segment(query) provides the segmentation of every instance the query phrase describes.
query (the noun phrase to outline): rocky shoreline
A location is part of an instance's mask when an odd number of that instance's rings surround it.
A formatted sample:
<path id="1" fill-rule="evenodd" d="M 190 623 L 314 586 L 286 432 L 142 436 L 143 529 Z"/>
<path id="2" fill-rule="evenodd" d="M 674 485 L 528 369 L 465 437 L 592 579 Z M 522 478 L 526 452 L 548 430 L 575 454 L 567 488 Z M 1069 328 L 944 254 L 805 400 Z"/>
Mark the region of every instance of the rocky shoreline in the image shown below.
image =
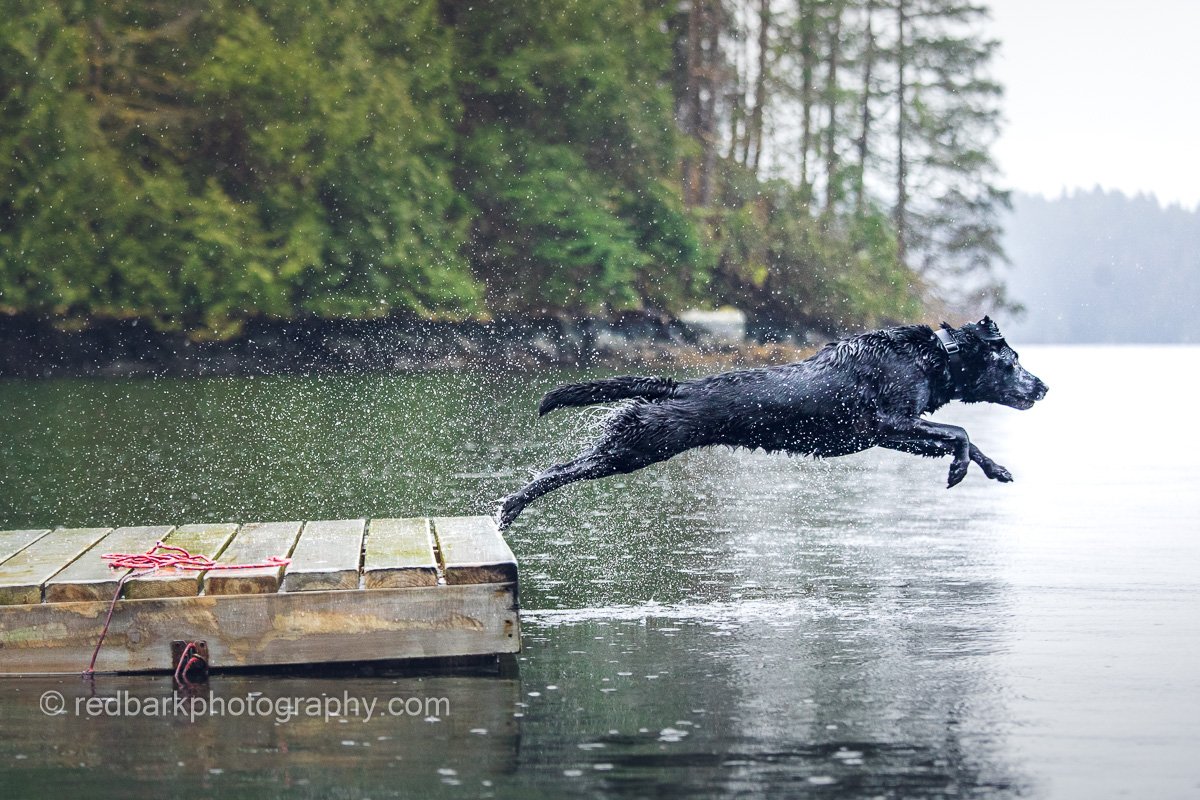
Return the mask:
<path id="1" fill-rule="evenodd" d="M 240 376 L 282 374 L 398 372 L 495 364 L 511 369 L 600 365 L 741 364 L 794 360 L 829 338 L 821 331 L 738 330 L 726 320 L 708 325 L 703 314 L 689 323 L 666 315 L 631 313 L 608 319 L 569 320 L 560 318 L 482 322 L 445 322 L 381 320 L 251 321 L 237 338 L 218 342 L 196 342 L 182 334 L 159 331 L 137 320 L 100 322 L 82 330 L 64 330 L 45 320 L 0 315 L 0 377 Z"/>

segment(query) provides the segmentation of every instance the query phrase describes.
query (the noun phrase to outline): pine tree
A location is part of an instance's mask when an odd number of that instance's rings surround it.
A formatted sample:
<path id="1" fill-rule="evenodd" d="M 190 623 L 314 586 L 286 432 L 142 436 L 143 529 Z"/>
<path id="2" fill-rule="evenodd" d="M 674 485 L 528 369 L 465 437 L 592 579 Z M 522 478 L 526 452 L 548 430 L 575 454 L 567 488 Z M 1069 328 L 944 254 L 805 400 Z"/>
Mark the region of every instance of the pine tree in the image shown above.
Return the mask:
<path id="1" fill-rule="evenodd" d="M 1002 260 L 999 214 L 1008 204 L 1008 195 L 996 185 L 998 171 L 988 149 L 998 130 L 1001 87 L 988 76 L 988 67 L 998 43 L 980 36 L 979 29 L 988 14 L 986 7 L 963 0 L 896 0 L 897 35 L 893 55 L 897 78 L 896 169 L 896 196 L 894 214 L 902 255 L 950 303 L 1005 304 L 994 274 Z"/>
<path id="2" fill-rule="evenodd" d="M 863 44 L 861 58 L 862 78 L 858 101 L 860 125 L 859 134 L 854 143 L 857 159 L 854 181 L 854 192 L 855 196 L 854 213 L 859 220 L 866 216 L 867 208 L 867 176 L 870 165 L 872 125 L 874 121 L 873 102 L 877 91 L 875 86 L 877 50 L 875 27 L 876 0 L 866 0 L 863 11 L 864 17 Z"/>

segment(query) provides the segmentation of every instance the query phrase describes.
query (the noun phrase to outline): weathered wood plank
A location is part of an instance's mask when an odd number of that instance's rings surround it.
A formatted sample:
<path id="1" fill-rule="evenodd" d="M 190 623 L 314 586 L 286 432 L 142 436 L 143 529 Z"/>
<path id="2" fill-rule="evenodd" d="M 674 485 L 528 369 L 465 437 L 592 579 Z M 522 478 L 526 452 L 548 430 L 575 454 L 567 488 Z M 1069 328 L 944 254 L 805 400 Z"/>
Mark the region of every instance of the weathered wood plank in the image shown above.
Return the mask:
<path id="1" fill-rule="evenodd" d="M 401 519 L 371 519 L 366 542 L 363 569 L 364 586 L 369 589 L 380 588 L 398 588 L 420 586 L 433 586 L 437 584 L 437 565 L 429 519 L 424 518 L 405 518 Z"/>
<path id="2" fill-rule="evenodd" d="M 307 521 L 292 554 L 292 561 L 285 571 L 282 586 L 283 591 L 306 591 L 355 589 L 359 587 L 360 565 L 362 558 L 362 548 L 366 520 Z"/>
<path id="3" fill-rule="evenodd" d="M 286 557 L 290 555 L 301 529 L 302 522 L 290 522 L 244 523 L 218 560 L 218 564 L 260 563 L 273 556 Z M 267 567 L 249 569 L 212 569 L 203 576 L 204 592 L 210 595 L 273 593 L 278 590 L 284 567 Z"/>
<path id="4" fill-rule="evenodd" d="M 123 596 L 132 599 L 141 599 L 163 597 L 184 597 L 198 595 L 203 572 L 167 567 L 150 574 L 133 578 L 125 584 Z M 215 559 L 219 557 L 238 529 L 238 525 L 231 523 L 191 524 L 178 527 L 165 538 L 164 544 L 182 548 L 193 554 L 206 556 Z"/>
<path id="5" fill-rule="evenodd" d="M 49 532 L 49 529 L 27 529 L 21 530 L 0 531 L 0 564 L 6 561 L 21 550 L 36 541 Z"/>
<path id="6" fill-rule="evenodd" d="M 0 605 L 40 603 L 44 584 L 111 530 L 110 528 L 78 528 L 74 529 L 57 529 L 29 545 L 0 565 Z"/>
<path id="7" fill-rule="evenodd" d="M 170 640 L 206 641 L 213 668 L 456 656 L 517 652 L 521 644 L 513 583 L 396 589 L 354 590 L 131 600 L 119 601 L 96 668 L 102 671 L 170 670 Z M 109 604 L 102 601 L 0 607 L 0 674 L 77 673 L 86 665 L 101 631 Z"/>
<path id="8" fill-rule="evenodd" d="M 100 555 L 110 553 L 142 553 L 149 550 L 172 530 L 172 526 L 132 526 L 118 528 L 110 532 L 68 566 L 46 582 L 44 589 L 44 602 L 61 602 L 111 599 L 121 578 L 131 570 L 112 568 Z"/>
<path id="9" fill-rule="evenodd" d="M 493 583 L 513 582 L 517 581 L 517 564 L 513 553 L 500 534 L 494 520 L 484 516 L 468 517 L 436 517 L 432 521 L 447 584 Z"/>

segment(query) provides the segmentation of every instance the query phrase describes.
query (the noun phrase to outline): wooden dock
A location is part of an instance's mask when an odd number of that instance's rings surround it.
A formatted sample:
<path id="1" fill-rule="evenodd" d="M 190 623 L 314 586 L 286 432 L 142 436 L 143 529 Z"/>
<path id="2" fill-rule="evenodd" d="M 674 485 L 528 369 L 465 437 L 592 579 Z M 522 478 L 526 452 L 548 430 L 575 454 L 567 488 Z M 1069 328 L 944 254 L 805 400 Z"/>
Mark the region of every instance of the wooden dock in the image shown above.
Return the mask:
<path id="1" fill-rule="evenodd" d="M 0 675 L 80 673 L 87 667 L 112 606 L 112 619 L 95 667 L 100 672 L 170 671 L 174 667 L 172 643 L 203 643 L 210 668 L 242 667 L 494 655 L 517 652 L 520 646 L 516 560 L 491 519 L 484 516 L 388 519 L 0 531 Z M 203 572 L 168 567 L 134 576 L 108 565 L 101 554 L 146 552 L 158 541 L 215 559 L 216 567 Z M 274 556 L 290 557 L 290 564 L 243 569 L 232 565 L 260 563 Z M 112 603 L 122 577 L 121 599 Z"/>

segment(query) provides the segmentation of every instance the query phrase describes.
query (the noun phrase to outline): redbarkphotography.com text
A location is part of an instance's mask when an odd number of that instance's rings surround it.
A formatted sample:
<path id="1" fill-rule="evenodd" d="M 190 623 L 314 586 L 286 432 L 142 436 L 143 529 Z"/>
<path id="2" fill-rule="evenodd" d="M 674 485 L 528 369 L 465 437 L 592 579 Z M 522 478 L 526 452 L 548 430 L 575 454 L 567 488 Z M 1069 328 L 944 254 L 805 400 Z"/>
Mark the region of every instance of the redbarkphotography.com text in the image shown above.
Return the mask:
<path id="1" fill-rule="evenodd" d="M 41 695 L 39 703 L 41 711 L 48 716 L 101 717 L 172 717 L 191 720 L 215 717 L 262 717 L 283 724 L 298 719 L 319 719 L 325 722 L 342 720 L 368 722 L 377 717 L 411 717 L 430 722 L 439 721 L 450 714 L 450 703 L 447 697 L 392 696 L 388 697 L 353 695 L 349 693 L 271 697 L 255 691 L 229 696 L 218 695 L 212 690 L 199 694 L 177 694 L 165 696 L 140 696 L 121 689 L 111 696 L 65 697 L 60 691 L 48 690 Z"/>

